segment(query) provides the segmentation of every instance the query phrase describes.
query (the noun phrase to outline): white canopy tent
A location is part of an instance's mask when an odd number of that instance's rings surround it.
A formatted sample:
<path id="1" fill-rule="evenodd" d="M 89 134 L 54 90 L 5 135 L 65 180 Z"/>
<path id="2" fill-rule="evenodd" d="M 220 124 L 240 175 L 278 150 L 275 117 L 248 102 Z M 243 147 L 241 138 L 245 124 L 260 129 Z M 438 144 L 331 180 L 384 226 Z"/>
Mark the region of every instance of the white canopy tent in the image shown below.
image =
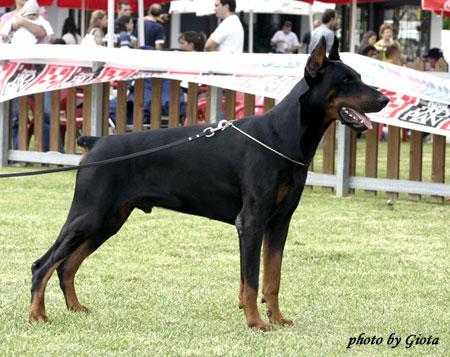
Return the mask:
<path id="1" fill-rule="evenodd" d="M 317 13 L 323 12 L 328 8 L 335 9 L 335 4 L 324 3 L 316 0 L 311 6 L 308 2 L 289 0 L 237 0 L 237 6 L 236 11 L 259 13 L 289 14 L 296 15 L 309 15 L 310 12 Z M 197 16 L 210 15 L 214 13 L 214 0 L 175 0 L 170 2 L 170 13 L 196 13 Z"/>
<path id="2" fill-rule="evenodd" d="M 329 8 L 334 9 L 336 4 L 332 4 L 315 1 L 313 5 L 302 1 L 286 0 L 236 0 L 236 12 L 242 11 L 249 14 L 249 24 L 253 24 L 254 20 L 254 14 L 260 13 L 277 14 L 285 14 L 309 16 L 310 28 L 312 31 L 312 15 L 315 13 L 321 13 Z M 176 0 L 170 2 L 170 8 L 169 12 L 173 14 L 194 13 L 198 16 L 201 16 L 214 14 L 214 0 Z M 249 26 L 249 53 L 253 52 L 253 41 L 254 37 L 253 30 L 253 26 Z"/>

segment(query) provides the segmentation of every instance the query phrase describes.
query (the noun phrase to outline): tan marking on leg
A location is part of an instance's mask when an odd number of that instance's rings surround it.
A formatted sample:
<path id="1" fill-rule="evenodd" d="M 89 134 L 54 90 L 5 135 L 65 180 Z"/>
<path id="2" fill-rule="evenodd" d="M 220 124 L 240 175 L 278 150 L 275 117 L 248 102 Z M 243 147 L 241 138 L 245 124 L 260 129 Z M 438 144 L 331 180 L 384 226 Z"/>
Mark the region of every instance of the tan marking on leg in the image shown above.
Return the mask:
<path id="1" fill-rule="evenodd" d="M 45 309 L 45 291 L 48 281 L 55 270 L 59 266 L 63 260 L 60 260 L 51 267 L 45 275 L 41 281 L 39 288 L 34 292 L 29 314 L 29 321 L 39 321 L 44 322 L 48 320 Z"/>
<path id="2" fill-rule="evenodd" d="M 239 309 L 243 309 L 244 307 L 244 302 L 243 298 L 244 290 L 244 284 L 242 280 L 240 282 L 240 287 L 238 299 L 239 299 Z"/>
<path id="3" fill-rule="evenodd" d="M 268 240 L 264 239 L 263 265 L 264 269 L 263 278 L 263 293 L 267 308 L 267 314 L 271 323 L 285 325 L 292 325 L 294 321 L 284 318 L 279 308 L 279 301 L 278 297 L 280 285 L 282 256 L 279 252 L 271 252 L 269 247 Z"/>
<path id="4" fill-rule="evenodd" d="M 244 310 L 247 322 L 247 325 L 251 328 L 255 328 L 260 330 L 265 331 L 272 329 L 272 324 L 264 323 L 261 319 L 257 306 L 257 291 L 250 287 L 244 280 L 244 291 L 243 295 L 244 299 Z"/>
<path id="5" fill-rule="evenodd" d="M 288 193 L 290 189 L 290 186 L 286 183 L 284 183 L 280 185 L 277 192 L 276 204 L 279 204 L 285 197 Z"/>
<path id="6" fill-rule="evenodd" d="M 89 247 L 88 243 L 85 242 L 72 253 L 67 259 L 64 266 L 63 282 L 64 288 L 64 292 L 67 308 L 72 311 L 76 311 L 89 312 L 88 308 L 80 304 L 75 291 L 74 282 L 75 275 L 84 259 L 91 254 L 92 251 Z"/>

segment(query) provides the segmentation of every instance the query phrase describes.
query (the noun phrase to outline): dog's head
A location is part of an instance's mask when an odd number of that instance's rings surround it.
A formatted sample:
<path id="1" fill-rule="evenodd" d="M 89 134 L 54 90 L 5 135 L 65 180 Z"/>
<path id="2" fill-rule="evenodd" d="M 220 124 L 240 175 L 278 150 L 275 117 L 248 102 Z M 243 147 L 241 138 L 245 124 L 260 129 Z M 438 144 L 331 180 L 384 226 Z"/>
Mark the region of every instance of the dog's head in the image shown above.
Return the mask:
<path id="1" fill-rule="evenodd" d="M 320 42 L 315 48 L 308 59 L 305 69 L 305 79 L 309 87 L 309 101 L 314 107 L 323 109 L 322 113 L 325 119 L 325 125 L 327 126 L 334 120 L 339 120 L 344 124 L 356 131 L 360 132 L 372 128 L 371 120 L 364 113 L 378 112 L 388 104 L 389 99 L 374 88 L 363 83 L 359 74 L 340 60 L 338 51 L 339 43 L 336 37 L 328 57 L 326 55 L 326 42 L 323 36 Z"/>

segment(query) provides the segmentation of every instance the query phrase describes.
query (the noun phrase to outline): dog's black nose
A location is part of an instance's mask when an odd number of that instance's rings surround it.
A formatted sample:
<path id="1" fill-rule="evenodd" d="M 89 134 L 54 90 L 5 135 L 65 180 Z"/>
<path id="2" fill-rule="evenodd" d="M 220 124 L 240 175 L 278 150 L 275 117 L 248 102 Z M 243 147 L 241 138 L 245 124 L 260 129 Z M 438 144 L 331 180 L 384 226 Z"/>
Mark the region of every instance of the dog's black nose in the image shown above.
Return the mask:
<path id="1" fill-rule="evenodd" d="M 390 99 L 386 96 L 384 95 L 380 95 L 379 99 L 378 100 L 378 101 L 383 107 L 387 105 Z"/>

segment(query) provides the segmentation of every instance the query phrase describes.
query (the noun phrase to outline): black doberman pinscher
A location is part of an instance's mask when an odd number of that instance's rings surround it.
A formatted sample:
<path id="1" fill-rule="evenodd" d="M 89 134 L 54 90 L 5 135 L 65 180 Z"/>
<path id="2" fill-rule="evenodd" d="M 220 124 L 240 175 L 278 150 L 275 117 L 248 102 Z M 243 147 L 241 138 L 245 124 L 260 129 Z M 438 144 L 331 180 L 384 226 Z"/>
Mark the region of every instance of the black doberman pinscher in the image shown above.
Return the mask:
<path id="1" fill-rule="evenodd" d="M 149 213 L 155 206 L 207 217 L 235 225 L 239 236 L 241 274 L 240 279 L 239 306 L 244 309 L 248 326 L 263 330 L 271 329 L 273 324 L 292 325 L 292 321 L 284 317 L 279 308 L 278 298 L 282 257 L 291 217 L 299 202 L 307 176 L 307 168 L 326 129 L 336 119 L 358 132 L 371 127 L 370 119 L 363 113 L 380 111 L 388 102 L 388 98 L 373 88 L 362 83 L 359 74 L 339 60 L 337 39 L 327 59 L 323 38 L 308 59 L 304 77 L 281 103 L 260 117 L 249 117 L 233 123 L 234 126 L 288 157 L 305 165 L 293 162 L 256 143 L 232 128 L 216 132 L 212 138 L 204 137 L 181 146 L 171 147 L 150 155 L 105 166 L 83 169 L 78 172 L 74 196 L 67 220 L 53 246 L 32 265 L 32 278 L 30 320 L 47 321 L 44 299 L 47 282 L 56 268 L 68 309 L 76 311 L 89 311 L 78 300 L 74 287 L 74 277 L 82 261 L 119 230 L 135 207 Z M 98 138 L 84 137 L 80 140 L 91 148 L 82 163 L 95 162 L 158 147 L 202 132 L 208 126 L 202 125 L 169 129 L 152 130 L 144 132 Z M 258 311 L 257 302 L 260 259 L 262 245 L 264 272 L 262 291 L 267 306 L 269 323 L 263 322 Z"/>

